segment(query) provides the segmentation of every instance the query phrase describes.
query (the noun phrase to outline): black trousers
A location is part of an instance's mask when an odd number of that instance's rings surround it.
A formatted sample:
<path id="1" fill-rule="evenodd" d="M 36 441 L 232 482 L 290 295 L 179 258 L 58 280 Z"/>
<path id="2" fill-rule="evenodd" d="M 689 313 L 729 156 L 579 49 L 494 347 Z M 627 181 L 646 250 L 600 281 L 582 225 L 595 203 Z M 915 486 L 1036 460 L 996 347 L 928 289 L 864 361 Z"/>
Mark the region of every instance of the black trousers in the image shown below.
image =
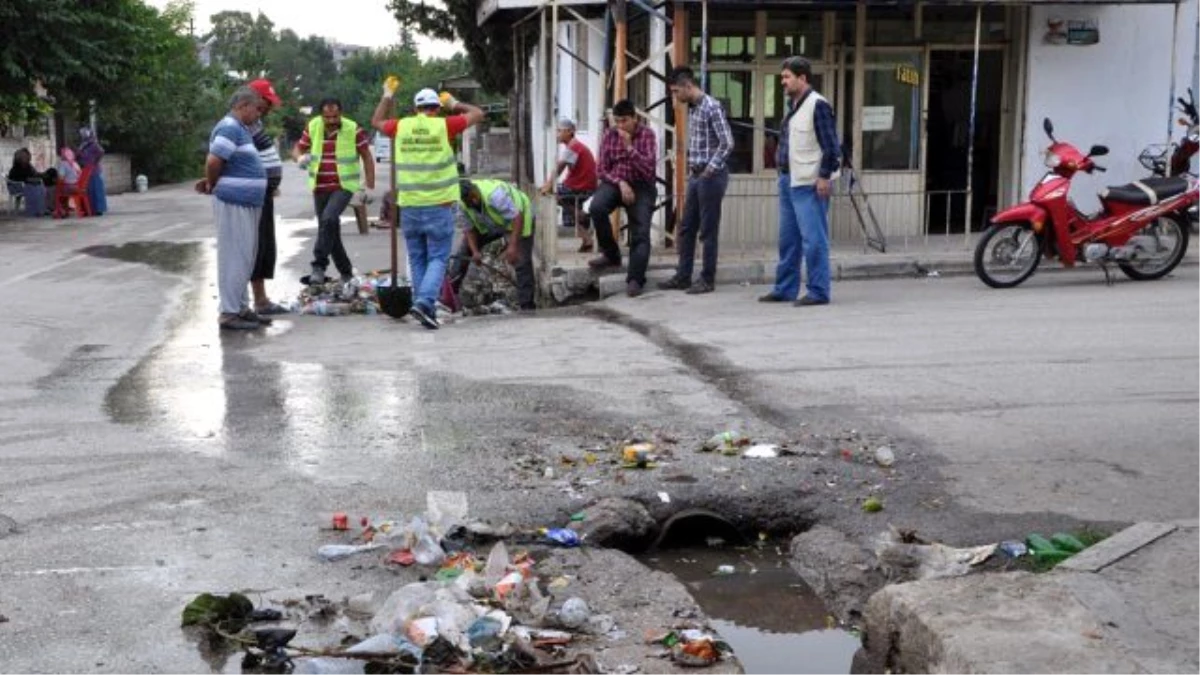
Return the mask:
<path id="1" fill-rule="evenodd" d="M 714 284 L 718 259 L 719 230 L 722 201 L 727 188 L 729 176 L 726 170 L 707 178 L 700 175 L 694 175 L 688 178 L 683 218 L 678 238 L 679 261 L 676 276 L 679 280 L 690 281 L 692 277 L 697 237 L 703 242 L 701 279 L 710 285 Z"/>
<path id="2" fill-rule="evenodd" d="M 651 252 L 650 235 L 651 220 L 656 194 L 655 185 L 651 182 L 638 182 L 631 185 L 635 194 L 635 202 L 629 206 L 623 206 L 619 186 L 602 180 L 593 196 L 590 207 L 590 213 L 600 251 L 612 262 L 619 265 L 621 261 L 620 247 L 613 235 L 609 217 L 618 208 L 624 207 L 627 216 L 630 241 L 630 250 L 627 280 L 644 285 Z"/>
<path id="3" fill-rule="evenodd" d="M 341 236 L 341 216 L 353 195 L 344 189 L 331 192 L 322 192 L 314 193 L 314 209 L 318 219 L 318 232 L 314 243 L 312 267 L 325 270 L 331 257 L 339 273 L 344 276 L 350 276 L 353 271 L 352 264 L 344 247 Z"/>

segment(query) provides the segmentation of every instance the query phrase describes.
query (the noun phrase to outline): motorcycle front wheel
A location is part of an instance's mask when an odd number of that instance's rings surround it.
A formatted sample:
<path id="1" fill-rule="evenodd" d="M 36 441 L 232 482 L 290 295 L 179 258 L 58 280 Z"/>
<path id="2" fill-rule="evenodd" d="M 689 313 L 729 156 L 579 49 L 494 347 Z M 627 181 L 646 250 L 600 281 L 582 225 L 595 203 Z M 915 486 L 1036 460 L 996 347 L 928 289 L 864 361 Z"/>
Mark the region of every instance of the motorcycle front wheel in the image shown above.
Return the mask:
<path id="1" fill-rule="evenodd" d="M 1182 261 L 1187 249 L 1189 237 L 1189 228 L 1183 215 L 1171 216 L 1163 216 L 1150 223 L 1133 236 L 1147 242 L 1153 242 L 1155 251 L 1138 252 L 1139 259 L 1129 262 L 1120 263 L 1119 267 L 1125 275 L 1134 280 L 1152 280 L 1160 278 L 1168 274 Z M 1148 257 L 1140 258 L 1143 254 Z"/>
<path id="2" fill-rule="evenodd" d="M 977 275 L 984 283 L 993 288 L 1012 288 L 1025 281 L 1036 271 L 1041 259 L 1041 239 L 1028 223 L 1003 223 L 990 226 L 983 234 L 976 247 L 974 255 L 974 268 Z"/>

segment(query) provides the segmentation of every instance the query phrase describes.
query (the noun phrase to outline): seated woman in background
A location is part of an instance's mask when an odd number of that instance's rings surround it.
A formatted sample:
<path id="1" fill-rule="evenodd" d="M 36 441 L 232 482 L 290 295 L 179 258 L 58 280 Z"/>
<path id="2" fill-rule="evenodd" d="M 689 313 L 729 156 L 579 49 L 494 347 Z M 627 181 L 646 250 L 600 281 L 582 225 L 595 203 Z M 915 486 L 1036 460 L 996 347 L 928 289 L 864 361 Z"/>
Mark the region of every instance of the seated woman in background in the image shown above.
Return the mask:
<path id="1" fill-rule="evenodd" d="M 60 151 L 60 161 L 58 167 L 58 172 L 60 177 L 64 183 L 70 186 L 74 186 L 79 180 L 82 170 L 75 157 L 73 150 L 68 147 L 63 147 Z"/>
<path id="2" fill-rule="evenodd" d="M 84 168 L 95 166 L 86 189 L 93 215 L 102 215 L 107 211 L 106 192 L 106 187 L 102 172 L 101 161 L 105 153 L 104 149 L 99 143 L 94 132 L 91 128 L 85 127 L 79 130 L 81 140 L 79 150 L 79 165 Z"/>
<path id="3" fill-rule="evenodd" d="M 20 185 L 20 189 L 13 185 L 8 186 L 11 194 L 20 194 L 24 199 L 26 215 L 36 217 L 49 213 L 48 202 L 46 198 L 47 186 L 53 186 L 57 179 L 57 171 L 51 168 L 44 172 L 38 172 L 32 164 L 31 154 L 27 148 L 20 148 L 14 153 L 12 165 L 7 175 L 8 181 Z"/>
<path id="4" fill-rule="evenodd" d="M 13 162 L 7 176 L 8 180 L 19 183 L 40 183 L 47 186 L 55 185 L 57 178 L 57 172 L 53 169 L 49 169 L 45 172 L 39 172 L 34 168 L 30 151 L 26 148 L 20 148 L 13 154 Z"/>

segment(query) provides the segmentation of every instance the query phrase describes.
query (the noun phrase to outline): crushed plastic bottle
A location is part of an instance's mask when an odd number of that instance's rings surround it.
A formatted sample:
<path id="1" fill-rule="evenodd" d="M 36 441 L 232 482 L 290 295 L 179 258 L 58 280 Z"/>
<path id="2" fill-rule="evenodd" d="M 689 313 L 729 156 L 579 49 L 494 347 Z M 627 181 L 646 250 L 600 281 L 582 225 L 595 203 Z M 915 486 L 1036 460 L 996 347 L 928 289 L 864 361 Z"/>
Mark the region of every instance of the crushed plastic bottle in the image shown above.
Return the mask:
<path id="1" fill-rule="evenodd" d="M 323 559 L 327 561 L 334 561 L 346 558 L 356 554 L 385 547 L 379 543 L 369 543 L 371 544 L 351 545 L 347 545 L 333 544 L 321 546 L 318 550 L 318 555 Z"/>
<path id="2" fill-rule="evenodd" d="M 320 657 L 296 660 L 293 673 L 301 675 L 356 675 L 364 673 L 365 662 L 355 659 L 346 659 Z"/>
<path id="3" fill-rule="evenodd" d="M 564 528 L 548 529 L 545 533 L 546 539 L 567 548 L 576 547 L 580 545 L 581 541 L 578 534 L 575 530 Z"/>
<path id="4" fill-rule="evenodd" d="M 727 431 L 716 434 L 703 444 L 702 450 L 710 452 L 719 451 L 724 454 L 733 455 L 738 453 L 739 448 L 748 445 L 752 442 L 750 438 L 736 431 Z"/>

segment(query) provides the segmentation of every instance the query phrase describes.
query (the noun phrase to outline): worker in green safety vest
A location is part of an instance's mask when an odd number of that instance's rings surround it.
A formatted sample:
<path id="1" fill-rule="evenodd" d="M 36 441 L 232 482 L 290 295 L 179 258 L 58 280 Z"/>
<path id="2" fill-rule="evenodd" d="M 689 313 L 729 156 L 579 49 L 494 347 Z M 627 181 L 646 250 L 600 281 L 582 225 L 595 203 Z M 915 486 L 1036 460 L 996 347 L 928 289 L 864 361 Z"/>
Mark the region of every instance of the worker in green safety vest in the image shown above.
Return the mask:
<path id="1" fill-rule="evenodd" d="M 342 104 L 337 98 L 325 98 L 319 105 L 320 114 L 311 118 L 300 140 L 293 149 L 293 155 L 301 169 L 307 169 L 309 189 L 313 194 L 318 230 L 314 243 L 310 275 L 302 278 L 302 282 L 318 286 L 327 280 L 326 269 L 331 258 L 344 283 L 353 277 L 353 267 L 341 238 L 341 214 L 354 199 L 365 204 L 367 194 L 363 189 L 364 177 L 366 189 L 375 190 L 375 163 L 365 131 L 351 119 L 342 115 Z"/>
<path id="2" fill-rule="evenodd" d="M 436 312 L 436 303 L 440 294 L 453 244 L 455 229 L 455 209 L 460 197 L 457 163 L 452 144 L 455 137 L 483 120 L 483 111 L 478 107 L 459 102 L 447 92 L 440 94 L 431 89 L 421 89 L 414 97 L 415 114 L 401 119 L 390 119 L 394 94 L 400 83 L 395 77 L 384 83 L 383 95 L 372 118 L 372 125 L 383 134 L 394 139 L 394 180 L 415 299 L 410 314 L 428 329 L 440 328 Z M 444 118 L 438 116 L 443 107 L 453 114 Z"/>
<path id="3" fill-rule="evenodd" d="M 529 312 L 536 308 L 534 299 L 535 287 L 533 264 L 534 216 L 530 198 L 516 186 L 505 181 L 489 179 L 462 179 L 460 183 L 462 213 L 467 224 L 464 239 L 472 261 L 477 264 L 482 264 L 482 248 L 493 241 L 507 236 L 504 258 L 515 269 L 519 308 Z"/>

